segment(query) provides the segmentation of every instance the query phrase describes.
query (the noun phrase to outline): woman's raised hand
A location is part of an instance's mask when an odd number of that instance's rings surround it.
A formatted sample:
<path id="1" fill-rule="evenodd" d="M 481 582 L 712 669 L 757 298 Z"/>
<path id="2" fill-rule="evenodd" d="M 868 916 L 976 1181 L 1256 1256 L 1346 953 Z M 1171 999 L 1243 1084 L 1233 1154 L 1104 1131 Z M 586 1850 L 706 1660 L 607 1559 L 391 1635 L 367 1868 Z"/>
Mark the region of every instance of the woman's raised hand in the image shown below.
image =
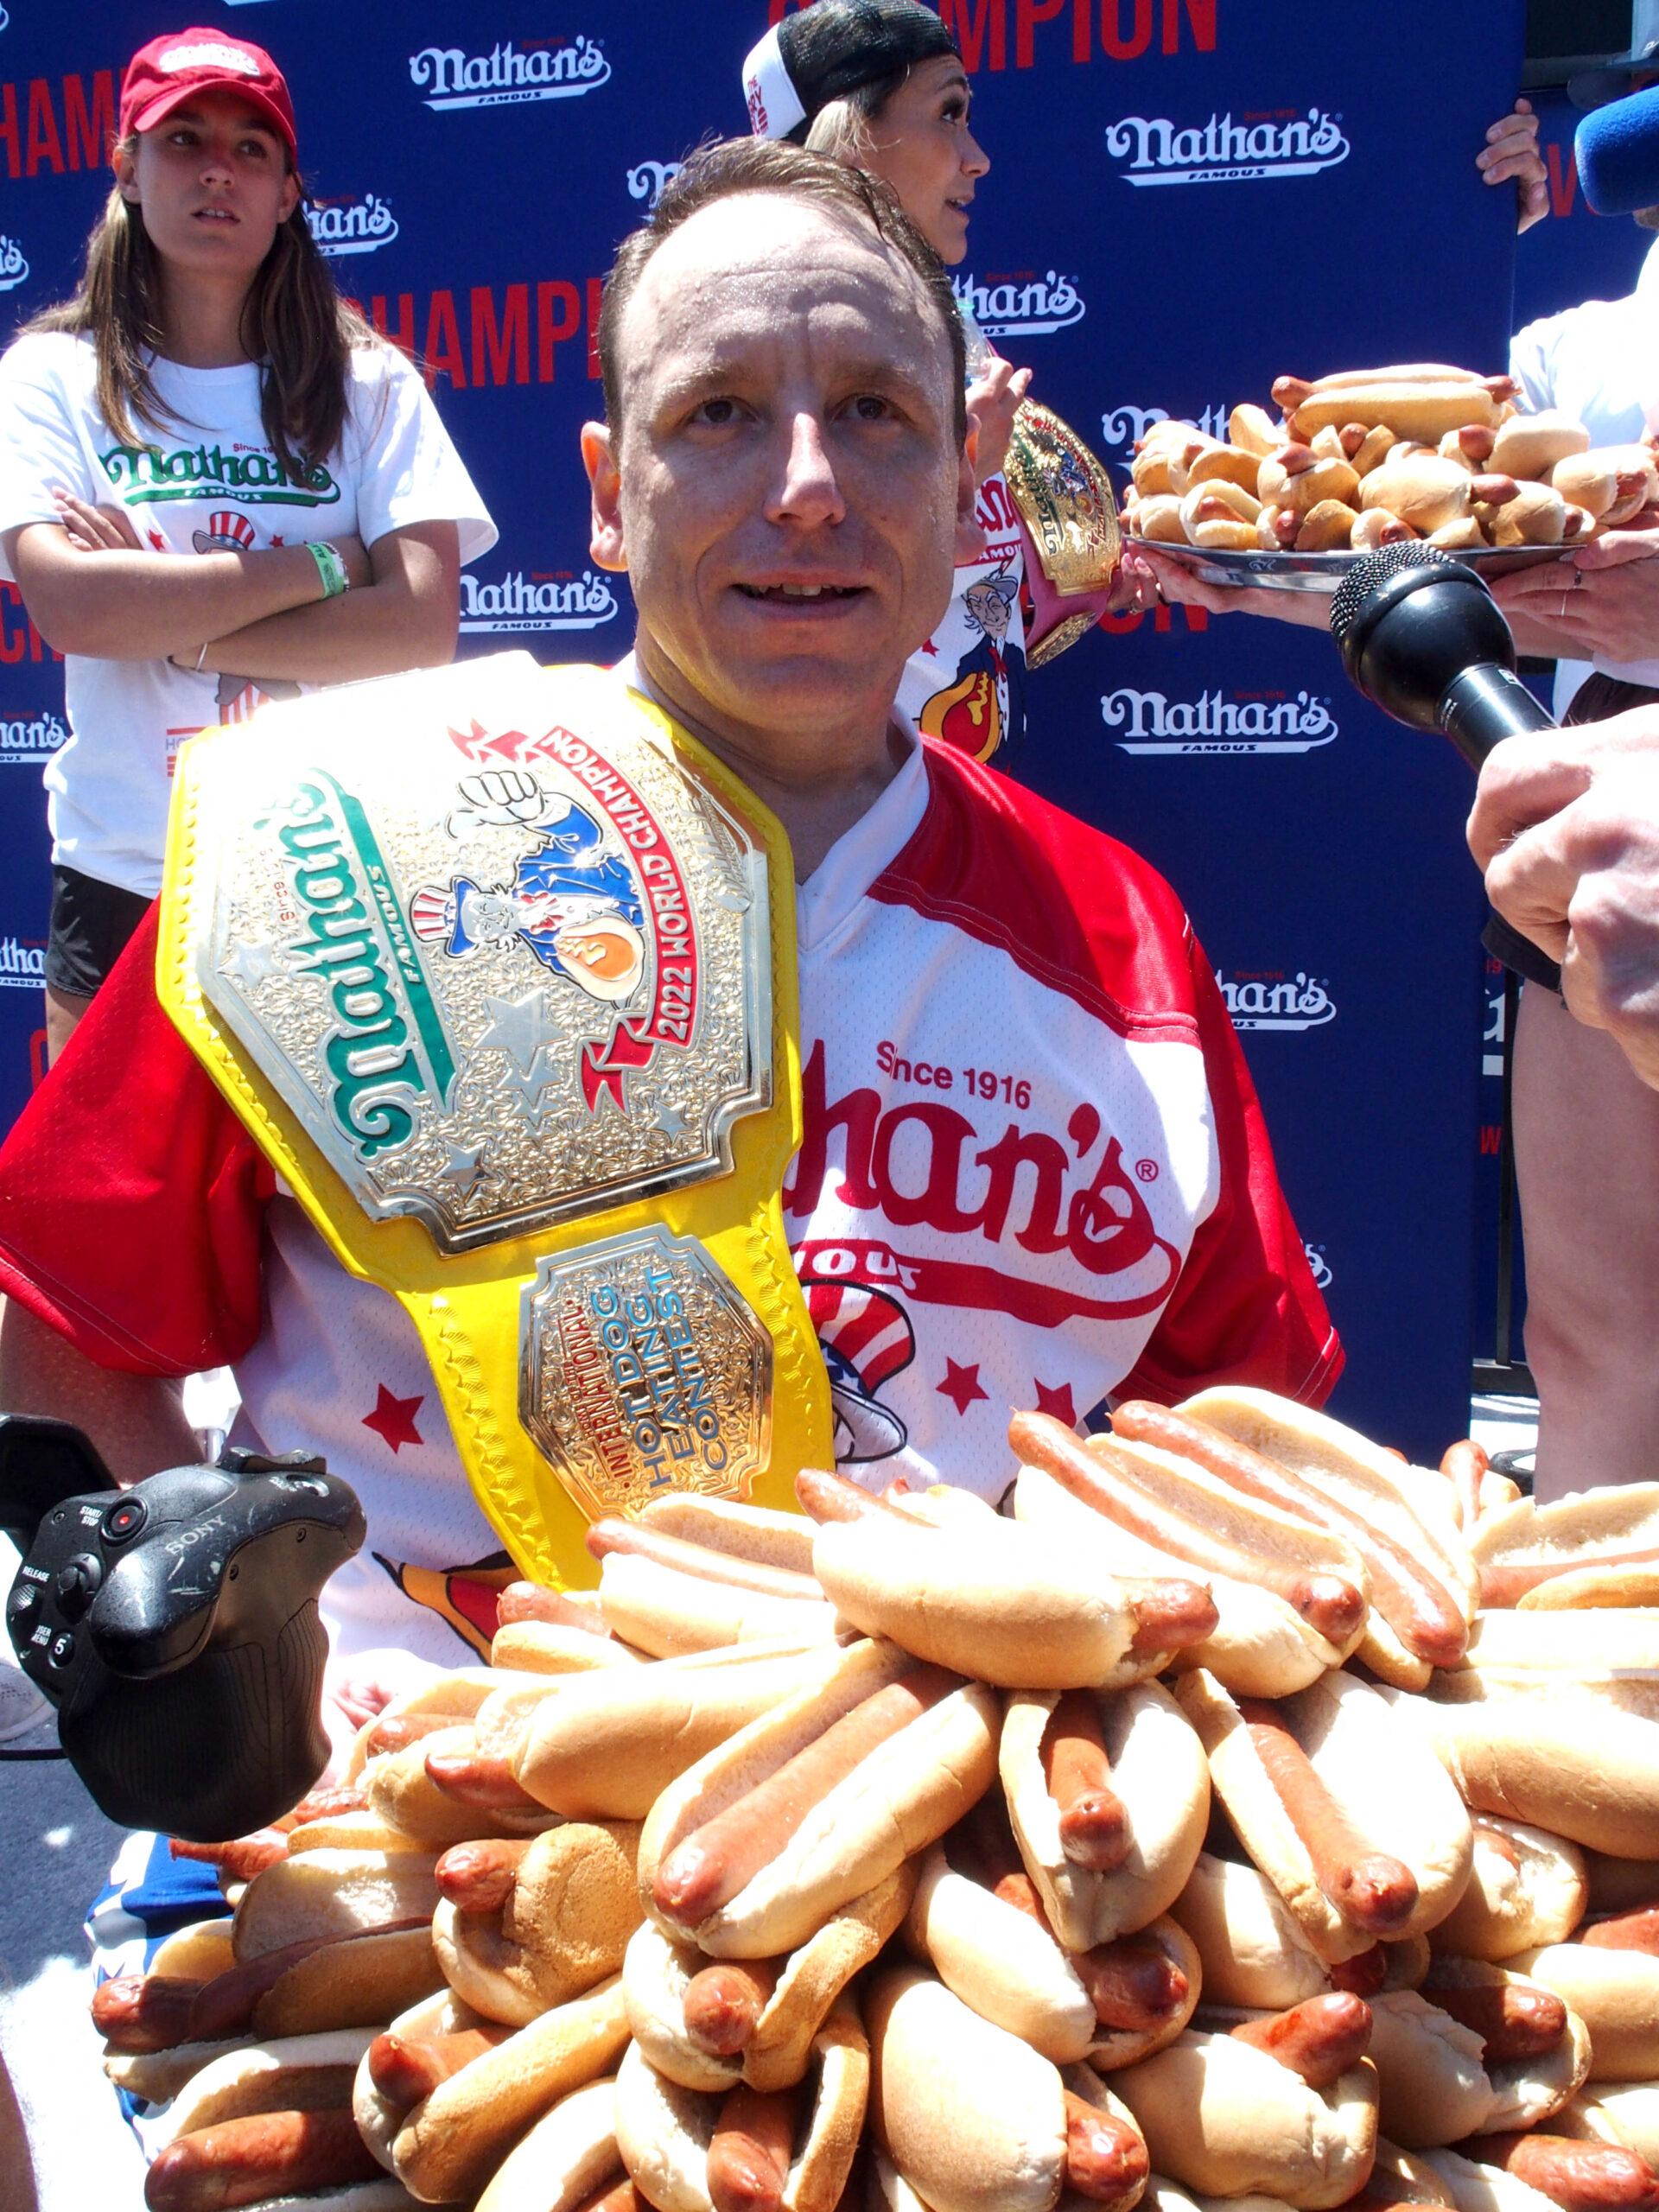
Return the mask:
<path id="1" fill-rule="evenodd" d="M 995 358 L 968 389 L 966 402 L 971 426 L 976 433 L 974 456 L 976 476 L 980 484 L 1002 471 L 1011 438 L 1014 416 L 1030 385 L 1032 372 L 1027 369 L 1016 369 L 1006 360 Z"/>

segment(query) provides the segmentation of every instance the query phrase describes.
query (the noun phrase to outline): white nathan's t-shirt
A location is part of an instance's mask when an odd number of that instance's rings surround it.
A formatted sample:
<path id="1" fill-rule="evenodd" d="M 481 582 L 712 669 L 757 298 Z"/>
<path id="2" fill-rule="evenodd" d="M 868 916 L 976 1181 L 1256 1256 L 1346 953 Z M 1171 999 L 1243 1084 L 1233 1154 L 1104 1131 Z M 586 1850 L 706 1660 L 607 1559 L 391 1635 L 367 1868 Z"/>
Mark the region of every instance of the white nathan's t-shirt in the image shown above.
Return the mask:
<path id="1" fill-rule="evenodd" d="M 347 423 L 339 448 L 303 482 L 286 476 L 266 438 L 259 411 L 261 368 L 254 363 L 205 371 L 155 359 L 151 373 L 170 423 L 140 447 L 118 443 L 97 408 L 95 350 L 88 339 L 55 332 L 23 336 L 0 358 L 0 531 L 57 518 L 51 493 L 58 485 L 92 504 L 124 507 L 144 546 L 168 555 L 246 550 L 355 536 L 367 544 L 397 529 L 442 519 L 457 522 L 463 564 L 487 551 L 498 533 L 416 370 L 391 347 L 363 346 L 352 355 Z M 265 698 L 315 686 L 240 683 L 235 677 L 183 671 L 167 661 L 107 660 L 70 654 L 64 664 L 70 737 L 45 772 L 54 861 L 145 897 L 158 892 L 173 763 L 181 743 L 201 728 L 243 720 Z M 12 576 L 0 553 L 0 578 Z"/>
<path id="2" fill-rule="evenodd" d="M 1659 239 L 1649 251 L 1634 291 L 1618 301 L 1588 301 L 1572 309 L 1529 323 L 1512 340 L 1509 369 L 1521 387 L 1520 404 L 1527 413 L 1555 409 L 1585 423 L 1595 447 L 1635 442 L 1659 426 Z M 1592 669 L 1633 684 L 1659 688 L 1659 656 L 1631 663 L 1560 661 L 1558 665 L 1553 709 L 1559 720 Z"/>

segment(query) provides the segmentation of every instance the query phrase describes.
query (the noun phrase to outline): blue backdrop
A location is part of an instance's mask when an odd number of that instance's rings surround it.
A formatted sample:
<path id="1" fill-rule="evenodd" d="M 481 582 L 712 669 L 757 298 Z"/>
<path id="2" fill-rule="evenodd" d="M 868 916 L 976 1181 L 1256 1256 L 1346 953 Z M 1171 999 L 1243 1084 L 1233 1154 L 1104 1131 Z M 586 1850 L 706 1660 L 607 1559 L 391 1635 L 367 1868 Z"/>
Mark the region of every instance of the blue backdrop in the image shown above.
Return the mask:
<path id="1" fill-rule="evenodd" d="M 1512 314 L 1513 203 L 1478 182 L 1472 156 L 1517 83 L 1523 0 L 1448 10 L 1440 0 L 1350 0 L 1339 10 L 1266 10 L 1239 0 L 948 0 L 976 84 L 976 124 L 994 165 L 978 195 L 964 289 L 1006 353 L 1035 368 L 1035 389 L 1120 463 L 1146 422 L 1168 411 L 1217 427 L 1237 399 L 1265 400 L 1275 375 L 1420 357 L 1501 367 Z M 1382 1437 L 1434 1454 L 1466 1421 L 1484 1002 L 1476 882 L 1461 843 L 1469 778 L 1448 747 L 1386 723 L 1349 690 L 1322 634 L 1178 612 L 1115 622 L 1032 680 L 1033 738 L 1008 769 L 1147 852 L 1182 890 L 1231 1003 L 1271 1122 L 1284 1179 L 1350 1353 L 1336 1408 Z M 346 290 L 430 368 L 446 417 L 502 529 L 501 543 L 464 582 L 462 652 L 525 643 L 546 658 L 615 658 L 631 633 L 626 586 L 592 570 L 575 433 L 599 402 L 592 343 L 601 278 L 614 245 L 696 140 L 742 127 L 737 65 L 766 21 L 766 0 L 191 0 L 195 16 L 268 43 L 290 76 L 317 231 Z M 0 321 L 10 323 L 68 289 L 107 181 L 99 165 L 125 55 L 168 22 L 150 0 L 4 0 L 0 16 Z M 0 607 L 0 759 L 11 769 L 0 836 L 0 1121 L 36 1078 L 46 851 L 36 765 L 62 737 L 61 676 L 11 595 Z M 1576 214 L 1536 261 L 1592 227 Z"/>

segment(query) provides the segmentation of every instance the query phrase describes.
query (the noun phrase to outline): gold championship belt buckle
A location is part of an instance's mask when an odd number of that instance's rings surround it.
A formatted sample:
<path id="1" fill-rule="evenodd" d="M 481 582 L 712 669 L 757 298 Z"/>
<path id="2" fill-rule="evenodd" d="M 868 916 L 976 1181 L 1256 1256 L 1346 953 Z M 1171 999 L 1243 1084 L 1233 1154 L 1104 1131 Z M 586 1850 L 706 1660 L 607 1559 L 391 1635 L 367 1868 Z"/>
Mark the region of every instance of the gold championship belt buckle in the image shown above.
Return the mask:
<path id="1" fill-rule="evenodd" d="M 545 668 L 518 653 L 321 692 L 262 709 L 253 726 L 204 734 L 181 754 L 162 897 L 157 988 L 163 1006 L 344 1266 L 397 1296 L 416 1322 L 464 1465 L 483 1509 L 522 1568 L 545 1583 L 594 1580 L 585 1525 L 675 1488 L 789 1506 L 798 1467 L 832 1462 L 828 1380 L 789 1255 L 778 1194 L 801 1135 L 791 861 L 785 835 L 745 787 L 657 708 L 601 670 Z"/>
<path id="2" fill-rule="evenodd" d="M 1005 479 L 1038 557 L 1041 578 L 1028 578 L 1037 618 L 1033 628 L 1040 642 L 1027 645 L 1027 665 L 1036 669 L 1057 658 L 1095 626 L 1120 559 L 1122 543 L 1116 502 L 1105 468 L 1077 433 L 1049 409 L 1027 397 L 1016 410 L 1005 467 Z M 1074 613 L 1065 611 L 1064 601 L 1086 597 L 1091 603 Z"/>

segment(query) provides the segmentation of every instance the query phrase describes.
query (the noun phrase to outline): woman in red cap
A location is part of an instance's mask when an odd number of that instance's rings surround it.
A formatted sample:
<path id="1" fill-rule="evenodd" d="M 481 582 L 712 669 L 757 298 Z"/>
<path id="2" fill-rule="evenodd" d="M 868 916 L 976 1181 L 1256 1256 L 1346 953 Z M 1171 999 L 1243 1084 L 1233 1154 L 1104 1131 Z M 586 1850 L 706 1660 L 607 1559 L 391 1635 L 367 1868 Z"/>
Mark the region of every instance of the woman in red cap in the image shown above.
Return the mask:
<path id="1" fill-rule="evenodd" d="M 173 753 L 198 728 L 244 720 L 262 700 L 298 689 L 447 661 L 454 652 L 460 564 L 488 550 L 496 532 L 415 371 L 341 301 L 306 223 L 291 99 L 283 75 L 263 48 L 218 29 L 192 29 L 149 41 L 130 60 L 123 80 L 112 193 L 89 238 L 82 283 L 73 298 L 36 317 L 0 360 L 0 575 L 14 578 L 36 627 L 64 656 L 70 738 L 47 770 L 54 880 L 46 966 L 48 1052 L 59 1050 L 159 887 Z"/>

